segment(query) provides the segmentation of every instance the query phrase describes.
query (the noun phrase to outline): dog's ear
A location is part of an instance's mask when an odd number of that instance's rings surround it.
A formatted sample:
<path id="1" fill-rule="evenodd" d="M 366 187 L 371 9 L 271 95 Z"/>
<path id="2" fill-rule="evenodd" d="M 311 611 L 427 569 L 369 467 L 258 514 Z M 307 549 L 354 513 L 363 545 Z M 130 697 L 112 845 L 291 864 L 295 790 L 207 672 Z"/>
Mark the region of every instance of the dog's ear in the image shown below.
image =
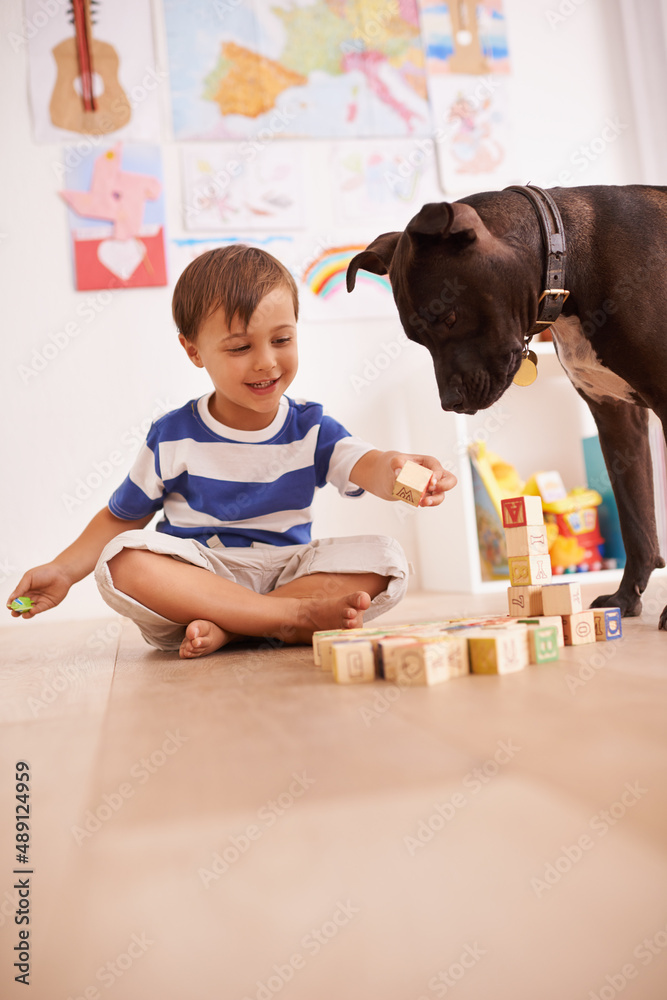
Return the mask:
<path id="1" fill-rule="evenodd" d="M 353 257 L 348 266 L 346 280 L 348 293 L 354 289 L 358 270 L 363 269 L 379 275 L 387 274 L 399 239 L 402 234 L 398 232 L 391 232 L 380 235 L 363 251 Z"/>
<path id="2" fill-rule="evenodd" d="M 460 202 L 450 203 L 427 203 L 407 226 L 406 231 L 413 240 L 417 240 L 421 237 L 451 239 L 460 247 L 470 244 L 488 231 L 475 209 L 471 206 Z"/>

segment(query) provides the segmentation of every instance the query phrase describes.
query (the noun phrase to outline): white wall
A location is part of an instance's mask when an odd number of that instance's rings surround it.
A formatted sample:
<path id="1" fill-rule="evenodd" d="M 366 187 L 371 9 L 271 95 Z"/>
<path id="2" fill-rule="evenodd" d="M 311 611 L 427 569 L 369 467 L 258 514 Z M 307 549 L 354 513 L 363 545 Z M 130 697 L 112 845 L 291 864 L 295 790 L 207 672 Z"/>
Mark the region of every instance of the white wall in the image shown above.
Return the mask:
<path id="1" fill-rule="evenodd" d="M 0 194 L 0 269 L 3 291 L 1 391 L 4 489 L 1 496 L 0 584 L 3 600 L 25 568 L 49 560 L 78 534 L 123 477 L 139 441 L 141 424 L 160 408 L 175 406 L 208 389 L 205 377 L 187 362 L 177 341 L 170 314 L 171 287 L 116 291 L 92 322 L 80 312 L 91 293 L 74 293 L 65 207 L 56 193 L 61 186 L 53 166 L 62 158 L 59 145 L 36 145 L 31 138 L 25 51 L 14 52 L 7 35 L 21 32 L 21 0 L 3 0 L 0 11 L 0 114 L 3 142 Z M 634 182 L 640 178 L 617 0 L 505 0 L 513 73 L 511 90 L 518 182 L 554 185 L 565 170 L 570 184 Z M 396 361 L 362 391 L 355 391 L 350 380 L 390 341 L 404 339 L 398 321 L 377 321 L 300 325 L 301 369 L 292 393 L 320 400 L 351 430 L 383 447 L 420 450 L 420 441 L 410 439 L 408 410 L 435 389 L 428 354 L 416 345 L 404 345 Z M 317 499 L 318 535 L 381 531 L 396 535 L 416 564 L 415 518 L 371 496 L 353 503 L 327 489 Z M 178 149 L 170 137 L 166 86 L 161 95 L 164 104 L 163 143 L 168 237 L 182 237 Z M 311 143 L 310 215 L 318 231 L 333 232 L 333 215 L 326 188 L 326 142 Z M 42 620 L 106 615 L 107 610 L 89 578 L 75 588 L 64 605 Z M 80 331 L 43 370 L 26 381 L 19 372 L 50 339 L 72 321 Z M 68 512 L 61 498 L 95 470 L 111 474 L 76 508 Z M 620 124 L 619 137 L 591 161 L 582 150 L 601 134 L 609 119 Z M 165 61 L 160 4 L 155 1 L 156 45 L 161 61 Z M 446 516 L 442 510 L 419 512 L 420 518 Z M 386 228 L 396 228 L 406 220 L 390 220 Z M 453 417 L 442 413 L 443 428 Z M 373 226 L 369 241 L 382 230 Z"/>

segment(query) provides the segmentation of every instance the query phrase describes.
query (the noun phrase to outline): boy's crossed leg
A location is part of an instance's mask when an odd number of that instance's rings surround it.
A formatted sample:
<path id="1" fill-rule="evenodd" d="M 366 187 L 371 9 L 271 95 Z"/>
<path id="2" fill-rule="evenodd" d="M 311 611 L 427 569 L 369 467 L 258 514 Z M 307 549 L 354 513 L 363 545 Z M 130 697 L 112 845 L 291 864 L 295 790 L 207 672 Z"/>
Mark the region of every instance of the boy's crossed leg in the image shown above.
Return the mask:
<path id="1" fill-rule="evenodd" d="M 180 648 L 180 657 L 191 658 L 210 653 L 234 640 L 257 636 L 273 637 L 288 644 L 309 643 L 314 631 L 322 629 L 360 627 L 363 623 L 363 614 L 373 599 L 387 588 L 390 578 L 373 573 L 315 573 L 294 580 L 265 595 L 259 594 L 235 582 L 222 578 L 207 570 L 167 555 L 137 549 L 125 548 L 109 560 L 108 566 L 115 588 L 168 620 L 186 626 L 186 636 Z"/>

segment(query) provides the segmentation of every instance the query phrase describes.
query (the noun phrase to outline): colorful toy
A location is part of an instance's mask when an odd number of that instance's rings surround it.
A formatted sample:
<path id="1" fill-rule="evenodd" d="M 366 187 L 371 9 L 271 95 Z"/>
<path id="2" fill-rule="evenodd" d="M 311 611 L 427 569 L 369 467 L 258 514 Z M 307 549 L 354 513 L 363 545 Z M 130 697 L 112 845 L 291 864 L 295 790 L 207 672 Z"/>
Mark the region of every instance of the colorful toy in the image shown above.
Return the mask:
<path id="1" fill-rule="evenodd" d="M 602 568 L 602 558 L 599 546 L 605 544 L 599 530 L 597 508 L 602 502 L 602 497 L 596 490 L 575 488 L 563 499 L 544 504 L 545 521 L 556 525 L 558 529 L 558 537 L 550 552 L 553 572 L 556 574 L 568 571 L 577 571 L 598 570 Z"/>
<path id="2" fill-rule="evenodd" d="M 10 607 L 11 609 L 22 613 L 30 610 L 34 605 L 32 599 L 28 597 L 19 597 L 11 602 Z"/>
<path id="3" fill-rule="evenodd" d="M 483 579 L 494 579 L 509 573 L 512 584 L 518 586 L 537 581 L 519 580 L 512 571 L 512 558 L 520 555 L 538 555 L 544 552 L 544 531 L 553 575 L 598 570 L 606 566 L 600 548 L 605 542 L 599 531 L 598 507 L 602 502 L 602 497 L 595 489 L 575 488 L 568 492 L 558 471 L 538 471 L 523 484 L 515 468 L 487 449 L 483 443 L 476 442 L 469 447 L 473 477 Z M 529 531 L 542 525 L 541 531 Z M 532 543 L 526 548 L 527 537 Z M 496 547 L 491 549 L 490 538 Z"/>

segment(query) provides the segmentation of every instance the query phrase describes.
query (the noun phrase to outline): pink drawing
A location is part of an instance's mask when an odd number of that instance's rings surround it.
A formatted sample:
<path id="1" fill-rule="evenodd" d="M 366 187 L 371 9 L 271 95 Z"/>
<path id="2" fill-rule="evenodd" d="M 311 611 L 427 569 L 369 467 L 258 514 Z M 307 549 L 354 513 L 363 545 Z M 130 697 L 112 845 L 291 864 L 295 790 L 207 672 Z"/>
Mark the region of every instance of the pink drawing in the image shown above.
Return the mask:
<path id="1" fill-rule="evenodd" d="M 129 240 L 138 235 L 142 226 L 145 202 L 160 197 L 161 183 L 156 177 L 122 171 L 121 165 L 122 144 L 118 143 L 95 160 L 90 191 L 60 191 L 61 196 L 75 212 L 81 216 L 112 221 L 114 225 L 113 237 L 117 240 Z"/>
<path id="2" fill-rule="evenodd" d="M 474 109 L 471 103 L 460 93 L 450 109 L 449 121 L 457 125 L 451 139 L 451 153 L 458 164 L 457 173 L 489 173 L 495 170 L 504 159 L 504 149 L 496 138 L 492 111 L 490 101 L 486 101 L 480 109 Z"/>

